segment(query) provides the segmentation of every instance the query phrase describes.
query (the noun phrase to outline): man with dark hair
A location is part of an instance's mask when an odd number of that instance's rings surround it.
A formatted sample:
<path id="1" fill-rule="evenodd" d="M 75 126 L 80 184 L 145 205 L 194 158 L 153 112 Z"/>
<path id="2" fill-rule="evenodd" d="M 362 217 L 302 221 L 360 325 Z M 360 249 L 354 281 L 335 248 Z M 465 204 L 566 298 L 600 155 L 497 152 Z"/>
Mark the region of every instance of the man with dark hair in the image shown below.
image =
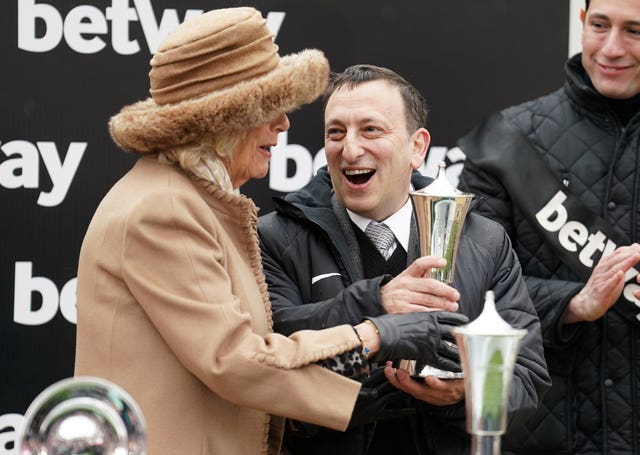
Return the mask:
<path id="1" fill-rule="evenodd" d="M 583 52 L 570 58 L 565 65 L 566 82 L 562 88 L 544 96 L 503 110 L 493 115 L 458 142 L 467 157 L 458 187 L 477 194 L 486 200 L 477 210 L 503 224 L 510 236 L 521 263 L 528 288 L 541 320 L 547 361 L 553 384 L 537 414 L 529 419 L 524 430 L 507 436 L 502 445 L 514 453 L 613 454 L 640 453 L 640 298 L 637 263 L 640 258 L 640 175 L 637 171 L 640 155 L 640 3 L 636 0 L 590 0 L 581 14 Z"/>
<path id="2" fill-rule="evenodd" d="M 520 267 L 504 230 L 497 224 L 471 211 L 467 217 L 459 244 L 453 288 L 430 277 L 431 268 L 445 266 L 444 259 L 420 256 L 419 243 L 409 190 L 424 187 L 432 181 L 415 171 L 423 164 L 431 136 L 424 127 L 427 115 L 426 103 L 418 91 L 402 77 L 389 69 L 359 64 L 332 76 L 324 98 L 326 168 L 321 169 L 305 188 L 274 201 L 276 211 L 260 218 L 259 229 L 264 269 L 273 309 L 274 330 L 284 333 L 338 325 L 367 316 L 435 310 L 434 315 L 458 311 L 474 320 L 482 310 L 486 290 L 494 290 L 498 312 L 513 326 L 529 330 L 517 359 L 508 408 L 512 424 L 535 409 L 548 381 L 537 318 L 521 276 Z M 462 379 L 440 379 L 432 375 L 416 381 L 405 371 L 382 363 L 370 362 L 371 374 L 365 378 L 359 405 L 349 428 L 344 434 L 290 420 L 286 436 L 287 448 L 294 454 L 452 454 L 469 452 L 469 438 L 465 431 L 464 388 Z M 391 243 L 379 250 L 367 234 L 377 221 L 390 231 Z M 437 340 L 447 328 L 434 323 L 432 332 Z"/>

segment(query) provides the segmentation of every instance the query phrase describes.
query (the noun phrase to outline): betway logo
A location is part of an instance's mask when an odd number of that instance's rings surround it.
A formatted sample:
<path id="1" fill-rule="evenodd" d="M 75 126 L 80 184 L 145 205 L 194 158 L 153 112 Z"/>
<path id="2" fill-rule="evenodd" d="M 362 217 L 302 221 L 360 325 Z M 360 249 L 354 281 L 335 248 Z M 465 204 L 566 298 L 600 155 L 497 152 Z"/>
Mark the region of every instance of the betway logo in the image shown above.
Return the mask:
<path id="1" fill-rule="evenodd" d="M 0 151 L 9 158 L 0 162 L 0 186 L 8 189 L 27 188 L 33 189 L 37 188 L 42 189 L 37 200 L 37 204 L 46 207 L 53 207 L 61 204 L 64 200 L 78 168 L 87 146 L 87 142 L 70 142 L 63 160 L 58 144 L 51 141 L 37 141 L 35 144 L 24 140 L 14 140 L 6 143 L 0 142 Z M 52 184 L 51 190 L 47 191 L 42 190 L 43 184 L 41 177 L 41 159 Z"/>
<path id="2" fill-rule="evenodd" d="M 47 3 L 37 3 L 33 0 L 18 0 L 18 48 L 31 52 L 47 52 L 57 47 L 63 39 L 71 49 L 82 54 L 91 54 L 99 52 L 107 46 L 107 42 L 100 36 L 111 34 L 111 44 L 115 52 L 122 55 L 131 55 L 141 51 L 139 40 L 130 38 L 130 23 L 139 22 L 150 53 L 155 53 L 161 41 L 181 23 L 176 9 L 167 9 L 162 12 L 160 22 L 156 21 L 156 16 L 151 0 L 133 0 L 134 7 L 130 6 L 129 0 L 111 0 L 111 6 L 106 7 L 104 12 L 92 5 L 79 5 L 70 10 L 64 18 L 55 6 Z M 284 20 L 285 12 L 269 12 L 267 16 L 267 26 L 274 35 L 274 40 Z M 203 13 L 203 10 L 187 9 L 184 15 L 185 20 Z M 44 34 L 36 37 L 36 23 L 40 20 L 44 25 Z"/>
<path id="3" fill-rule="evenodd" d="M 541 227 L 550 232 L 557 232 L 560 245 L 567 251 L 577 255 L 580 262 L 589 268 L 594 268 L 593 256 L 598 252 L 602 252 L 602 256 L 610 254 L 616 249 L 617 245 L 603 233 L 599 230 L 592 234 L 583 223 L 573 220 L 568 220 L 568 212 L 562 203 L 568 198 L 564 192 L 558 191 L 540 211 L 536 213 L 536 218 Z M 640 308 L 640 302 L 633 295 L 633 291 L 640 290 L 640 286 L 632 281 L 640 272 L 632 266 L 625 274 L 625 281 L 629 282 L 623 290 L 623 297 Z M 636 316 L 640 321 L 640 312 Z"/>

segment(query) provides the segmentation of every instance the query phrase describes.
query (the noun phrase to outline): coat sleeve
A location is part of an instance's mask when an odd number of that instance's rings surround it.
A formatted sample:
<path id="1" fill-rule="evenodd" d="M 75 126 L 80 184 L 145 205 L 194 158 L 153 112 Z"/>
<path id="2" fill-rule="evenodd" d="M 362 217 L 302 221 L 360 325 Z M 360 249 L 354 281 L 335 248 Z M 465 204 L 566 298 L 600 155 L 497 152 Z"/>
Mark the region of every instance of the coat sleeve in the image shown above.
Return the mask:
<path id="1" fill-rule="evenodd" d="M 385 313 L 381 303 L 380 287 L 392 278 L 388 275 L 358 281 L 345 287 L 346 278 L 337 267 L 335 261 L 330 252 L 330 246 L 316 235 L 307 231 L 302 227 L 276 214 L 270 214 L 260 219 L 259 232 L 262 260 L 273 311 L 274 329 L 282 334 L 288 334 L 305 329 L 322 329 L 343 324 L 356 324 L 361 322 L 365 316 L 377 316 Z M 332 269 L 324 271 L 327 276 L 320 285 L 313 282 L 315 267 L 320 263 L 327 264 Z M 316 299 L 317 295 L 325 298 Z"/>

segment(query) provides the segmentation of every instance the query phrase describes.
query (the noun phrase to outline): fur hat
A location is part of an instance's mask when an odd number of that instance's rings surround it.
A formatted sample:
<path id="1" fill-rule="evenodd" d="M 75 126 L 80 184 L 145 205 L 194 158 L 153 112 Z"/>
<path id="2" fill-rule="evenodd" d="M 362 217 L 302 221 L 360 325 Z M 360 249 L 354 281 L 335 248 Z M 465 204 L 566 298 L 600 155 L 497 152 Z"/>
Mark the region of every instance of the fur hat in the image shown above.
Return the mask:
<path id="1" fill-rule="evenodd" d="M 112 138 L 122 149 L 137 153 L 157 152 L 219 134 L 244 131 L 271 120 L 317 98 L 326 87 L 329 71 L 329 64 L 322 51 L 311 49 L 279 58 L 278 50 L 260 12 L 250 6 L 213 10 L 184 22 L 166 37 L 151 60 L 150 83 L 150 98 L 125 107 L 110 119 L 109 127 Z"/>

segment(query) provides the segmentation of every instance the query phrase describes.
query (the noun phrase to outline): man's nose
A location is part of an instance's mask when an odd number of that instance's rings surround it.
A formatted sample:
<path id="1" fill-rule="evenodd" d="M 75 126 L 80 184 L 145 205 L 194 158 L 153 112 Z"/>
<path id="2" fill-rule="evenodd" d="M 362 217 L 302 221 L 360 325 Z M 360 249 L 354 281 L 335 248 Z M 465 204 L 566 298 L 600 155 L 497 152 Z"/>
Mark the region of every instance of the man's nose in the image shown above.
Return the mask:
<path id="1" fill-rule="evenodd" d="M 353 162 L 355 161 L 364 154 L 364 150 L 355 134 L 347 132 L 343 141 L 343 146 L 342 155 L 345 160 L 349 162 Z"/>
<path id="2" fill-rule="evenodd" d="M 626 49 L 623 36 L 622 35 L 622 31 L 614 28 L 607 36 L 604 44 L 602 48 L 602 51 L 605 57 L 610 58 L 617 58 L 622 56 L 626 53 Z"/>

